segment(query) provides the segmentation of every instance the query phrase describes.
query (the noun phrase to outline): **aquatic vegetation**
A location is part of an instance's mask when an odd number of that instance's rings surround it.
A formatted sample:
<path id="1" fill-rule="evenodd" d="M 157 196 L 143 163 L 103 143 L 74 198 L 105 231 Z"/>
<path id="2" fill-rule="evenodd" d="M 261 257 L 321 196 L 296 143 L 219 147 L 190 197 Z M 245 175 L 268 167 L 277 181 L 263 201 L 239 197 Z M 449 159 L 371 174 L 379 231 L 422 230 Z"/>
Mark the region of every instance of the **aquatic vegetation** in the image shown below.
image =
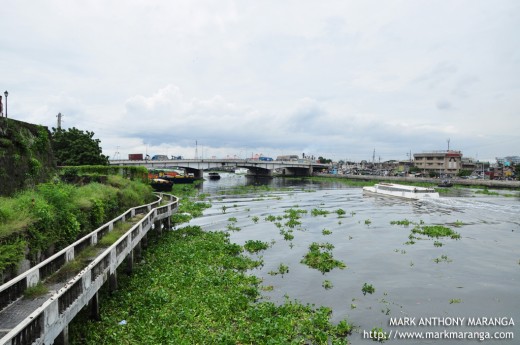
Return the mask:
<path id="1" fill-rule="evenodd" d="M 289 241 L 293 240 L 294 239 L 294 235 L 292 234 L 292 230 L 287 231 L 283 230 L 281 230 L 280 233 L 284 238 L 284 240 Z"/>
<path id="2" fill-rule="evenodd" d="M 465 224 L 461 221 L 457 220 L 453 225 L 453 226 L 458 227 L 460 227 L 464 225 Z"/>
<path id="3" fill-rule="evenodd" d="M 345 320 L 335 325 L 330 322 L 331 308 L 315 307 L 287 299 L 280 304 L 259 300 L 261 280 L 244 272 L 254 266 L 254 261 L 244 256 L 230 243 L 227 235 L 222 232 L 206 232 L 198 227 L 190 226 L 176 231 L 166 232 L 160 240 L 144 252 L 145 262 L 136 266 L 132 278 L 120 275 L 120 288 L 114 295 L 107 294 L 100 306 L 102 318 L 100 322 L 87 322 L 88 313 L 78 315 L 70 326 L 69 331 L 71 344 L 214 344 L 263 344 L 267 338 L 273 344 L 307 343 L 312 344 L 347 344 L 346 335 L 351 332 L 352 326 Z M 118 324 L 122 319 L 128 323 L 123 327 Z"/>
<path id="4" fill-rule="evenodd" d="M 438 241 L 434 241 L 434 246 L 437 247 L 442 247 L 443 245 L 443 243 Z"/>
<path id="5" fill-rule="evenodd" d="M 257 240 L 248 240 L 244 245 L 244 249 L 249 252 L 252 253 L 256 253 L 262 250 L 265 250 L 269 248 L 269 244 L 268 243 Z"/>
<path id="6" fill-rule="evenodd" d="M 228 231 L 239 231 L 242 229 L 239 227 L 235 226 L 231 224 L 228 224 L 226 227 Z"/>
<path id="7" fill-rule="evenodd" d="M 412 228 L 412 233 L 426 235 L 430 237 L 438 238 L 441 237 L 449 237 L 453 239 L 460 239 L 460 234 L 454 231 L 447 227 L 439 225 L 436 225 L 432 226 L 416 226 L 413 230 Z"/>
<path id="8" fill-rule="evenodd" d="M 277 275 L 279 274 L 283 276 L 283 275 L 288 273 L 289 271 L 289 270 L 288 266 L 282 263 L 278 266 L 278 270 L 276 271 L 272 271 L 268 272 L 268 274 L 273 275 Z"/>
<path id="9" fill-rule="evenodd" d="M 269 215 L 264 218 L 267 221 L 273 222 L 276 221 L 276 217 L 273 215 Z"/>
<path id="10" fill-rule="evenodd" d="M 328 280 L 324 280 L 322 283 L 322 287 L 326 289 L 327 290 L 331 289 L 332 287 L 333 289 L 333 285 L 332 282 Z"/>
<path id="11" fill-rule="evenodd" d="M 366 295 L 367 293 L 372 294 L 375 292 L 375 288 L 372 285 L 365 282 L 361 290 L 363 293 L 363 295 Z"/>
<path id="12" fill-rule="evenodd" d="M 235 217 L 231 217 L 227 219 L 229 220 L 227 221 L 235 223 L 237 222 L 237 218 Z"/>
<path id="13" fill-rule="evenodd" d="M 227 206 L 223 205 L 222 204 L 221 210 L 222 208 L 222 213 L 225 214 L 227 209 Z"/>
<path id="14" fill-rule="evenodd" d="M 328 235 L 332 234 L 332 231 L 331 231 L 327 229 L 323 229 L 322 232 L 323 235 Z"/>
<path id="15" fill-rule="evenodd" d="M 345 215 L 346 214 L 346 210 L 345 212 L 344 210 L 340 208 L 341 209 L 336 210 L 335 212 L 339 217 L 340 215 L 340 217 Z"/>
<path id="16" fill-rule="evenodd" d="M 285 209 L 283 218 L 297 219 L 301 218 L 301 214 L 305 214 L 309 211 L 301 209 L 296 209 L 292 208 L 290 209 L 286 210 Z"/>
<path id="17" fill-rule="evenodd" d="M 462 300 L 460 299 L 450 299 L 450 302 L 448 303 L 453 304 L 457 304 L 462 302 Z"/>
<path id="18" fill-rule="evenodd" d="M 254 216 L 253 215 L 252 220 L 255 224 L 258 223 L 259 219 L 259 217 L 258 216 Z"/>
<path id="19" fill-rule="evenodd" d="M 413 223 L 410 220 L 406 219 L 402 220 L 392 221 L 389 223 L 392 225 L 401 225 L 406 227 L 410 225 L 411 224 Z"/>
<path id="20" fill-rule="evenodd" d="M 366 219 L 364 222 L 365 225 L 369 226 L 371 224 L 371 220 L 370 219 Z"/>
<path id="21" fill-rule="evenodd" d="M 317 216 L 322 216 L 326 217 L 330 212 L 326 210 L 321 209 L 317 209 L 315 208 L 311 210 L 311 215 L 316 217 Z"/>
<path id="22" fill-rule="evenodd" d="M 370 336 L 373 341 L 381 342 L 382 343 L 390 338 L 389 334 L 380 327 L 374 327 L 370 332 Z"/>
<path id="23" fill-rule="evenodd" d="M 290 219 L 285 223 L 285 227 L 286 226 L 290 228 L 295 228 L 297 226 L 301 225 L 302 223 L 296 220 L 291 218 L 292 219 Z"/>
<path id="24" fill-rule="evenodd" d="M 434 259 L 433 261 L 437 263 L 442 262 L 452 262 L 452 260 L 447 257 L 449 256 L 445 255 L 441 255 L 441 257 L 439 258 Z"/>
<path id="25" fill-rule="evenodd" d="M 328 272 L 333 269 L 336 268 L 344 269 L 346 266 L 343 262 L 334 259 L 331 252 L 334 247 L 332 244 L 328 243 L 321 244 L 314 242 L 309 246 L 309 250 L 301 261 L 301 263 L 305 264 L 312 268 L 317 269 L 324 273 Z"/>

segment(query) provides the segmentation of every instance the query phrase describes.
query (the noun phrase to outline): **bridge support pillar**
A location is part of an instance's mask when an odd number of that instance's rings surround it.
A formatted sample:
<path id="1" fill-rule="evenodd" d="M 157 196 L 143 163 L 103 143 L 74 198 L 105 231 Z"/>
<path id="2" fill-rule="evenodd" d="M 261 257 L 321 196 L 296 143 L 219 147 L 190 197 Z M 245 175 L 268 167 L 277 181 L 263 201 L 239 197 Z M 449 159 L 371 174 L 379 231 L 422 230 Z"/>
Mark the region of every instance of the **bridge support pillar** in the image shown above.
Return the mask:
<path id="1" fill-rule="evenodd" d="M 168 217 L 164 219 L 163 220 L 163 225 L 166 230 L 171 230 L 171 219 L 172 218 Z"/>
<path id="2" fill-rule="evenodd" d="M 126 272 L 129 276 L 132 273 L 133 269 L 133 260 L 134 262 L 133 254 L 134 256 L 133 250 L 130 250 L 130 251 L 126 258 Z"/>
<path id="3" fill-rule="evenodd" d="M 109 289 L 110 293 L 111 293 L 117 290 L 118 288 L 117 274 L 117 270 L 116 269 L 113 273 L 109 274 L 108 281 L 109 279 Z"/>
<path id="4" fill-rule="evenodd" d="M 142 246 L 145 250 L 148 246 L 148 234 L 146 234 L 148 233 L 144 234 L 141 241 L 142 242 Z"/>
<path id="5" fill-rule="evenodd" d="M 140 261 L 142 258 L 141 242 L 138 242 L 134 248 L 133 250 L 134 252 L 134 258 L 136 261 Z"/>
<path id="6" fill-rule="evenodd" d="M 99 307 L 99 292 L 96 292 L 93 296 L 89 302 L 90 315 L 89 315 L 92 320 L 99 321 L 101 320 L 100 316 Z"/>
<path id="7" fill-rule="evenodd" d="M 56 345 L 68 345 L 69 343 L 69 332 L 68 325 L 65 325 L 61 333 L 55 339 L 53 344 Z"/>
<path id="8" fill-rule="evenodd" d="M 154 222 L 154 229 L 157 233 L 159 235 L 163 234 L 162 233 L 161 222 L 160 220 Z"/>

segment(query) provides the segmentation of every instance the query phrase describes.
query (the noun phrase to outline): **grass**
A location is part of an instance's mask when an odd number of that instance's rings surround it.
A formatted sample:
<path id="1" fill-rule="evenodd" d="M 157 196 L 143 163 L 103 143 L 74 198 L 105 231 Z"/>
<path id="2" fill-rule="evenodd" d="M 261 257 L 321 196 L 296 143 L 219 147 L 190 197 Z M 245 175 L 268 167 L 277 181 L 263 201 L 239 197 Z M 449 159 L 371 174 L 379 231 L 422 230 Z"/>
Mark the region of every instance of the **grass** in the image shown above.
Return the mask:
<path id="1" fill-rule="evenodd" d="M 33 299 L 44 295 L 48 293 L 48 289 L 43 283 L 39 282 L 37 285 L 27 288 L 24 292 L 24 297 L 28 299 Z"/>

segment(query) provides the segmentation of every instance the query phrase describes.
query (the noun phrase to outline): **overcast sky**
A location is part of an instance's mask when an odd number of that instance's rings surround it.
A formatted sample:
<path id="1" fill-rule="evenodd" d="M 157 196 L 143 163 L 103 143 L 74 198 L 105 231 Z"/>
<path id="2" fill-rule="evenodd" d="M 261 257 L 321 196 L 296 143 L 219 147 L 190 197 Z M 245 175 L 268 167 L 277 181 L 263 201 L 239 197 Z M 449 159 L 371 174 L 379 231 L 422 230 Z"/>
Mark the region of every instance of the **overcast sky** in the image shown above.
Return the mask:
<path id="1" fill-rule="evenodd" d="M 0 0 L 0 88 L 8 90 L 8 117 L 56 128 L 58 112 L 63 113 L 63 128 L 73 127 L 94 132 L 107 156 L 125 158 L 130 153 L 166 154 L 208 158 L 248 157 L 255 153 L 275 157 L 282 154 L 304 154 L 336 159 L 371 160 L 375 149 L 375 160 L 407 159 L 407 153 L 448 149 L 462 150 L 464 156 L 485 160 L 508 155 L 520 155 L 520 0 L 348 1 L 275 0 L 153 1 Z"/>

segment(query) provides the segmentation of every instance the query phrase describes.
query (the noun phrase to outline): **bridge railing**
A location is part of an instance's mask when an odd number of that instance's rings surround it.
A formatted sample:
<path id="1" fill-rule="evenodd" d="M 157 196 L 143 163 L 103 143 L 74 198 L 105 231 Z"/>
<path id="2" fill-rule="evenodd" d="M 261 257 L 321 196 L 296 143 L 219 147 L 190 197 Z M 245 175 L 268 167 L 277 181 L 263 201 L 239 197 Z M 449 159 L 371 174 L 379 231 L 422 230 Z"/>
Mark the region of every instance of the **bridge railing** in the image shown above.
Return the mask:
<path id="1" fill-rule="evenodd" d="M 113 273 L 133 248 L 139 243 L 142 238 L 151 228 L 154 222 L 169 217 L 178 210 L 178 199 L 172 195 L 160 193 L 156 202 L 132 208 L 35 266 L 0 287 L 0 300 L 3 308 L 21 297 L 25 289 L 35 285 L 51 275 L 68 262 L 74 259 L 81 248 L 94 245 L 105 235 L 114 228 L 115 224 L 148 210 L 142 219 L 133 226 L 113 244 L 102 253 L 40 307 L 0 340 L 0 344 L 31 344 L 37 340 L 40 344 L 41 336 L 45 335 L 46 339 L 44 343 L 51 343 L 84 305 L 89 301 L 93 294 L 90 286 L 94 284 L 96 293 L 106 279 L 106 272 Z M 84 303 L 72 315 L 63 313 L 78 301 L 79 296 Z M 170 202 L 163 206 L 159 206 L 164 197 Z"/>

